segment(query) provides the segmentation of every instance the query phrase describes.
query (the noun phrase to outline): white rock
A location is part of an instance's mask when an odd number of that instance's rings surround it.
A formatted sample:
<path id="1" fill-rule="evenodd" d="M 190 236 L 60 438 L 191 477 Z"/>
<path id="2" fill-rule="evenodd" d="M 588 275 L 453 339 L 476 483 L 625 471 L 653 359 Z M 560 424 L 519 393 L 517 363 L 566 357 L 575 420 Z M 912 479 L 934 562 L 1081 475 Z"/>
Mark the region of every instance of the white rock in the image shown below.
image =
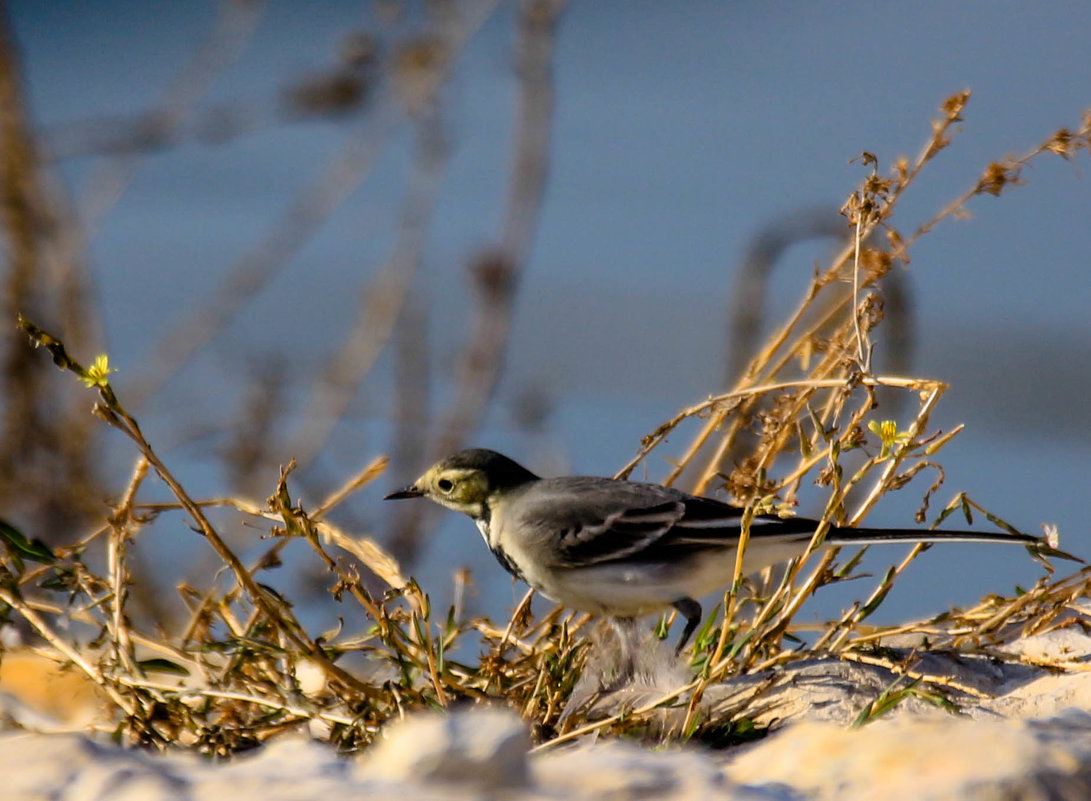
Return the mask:
<path id="1" fill-rule="evenodd" d="M 229 762 L 204 762 L 187 770 L 190 788 L 185 801 L 309 801 L 313 799 L 335 799 L 351 789 L 350 764 L 328 747 L 302 737 L 287 736 L 275 739 L 261 748 L 238 756 Z"/>
<path id="2" fill-rule="evenodd" d="M 498 707 L 456 709 L 447 714 L 418 714 L 389 726 L 384 739 L 369 750 L 360 765 L 359 775 L 391 782 L 425 782 L 462 784 L 482 789 L 513 788 L 527 784 L 527 752 L 531 744 L 527 727 L 514 712 Z"/>
<path id="3" fill-rule="evenodd" d="M 63 801 L 174 801 L 186 783 L 174 775 L 169 762 L 141 753 L 98 743 L 79 735 L 24 735 L 14 734 L 0 738 L 0 776 L 4 777 L 0 796 L 6 801 L 37 801 L 48 798 Z"/>
<path id="4" fill-rule="evenodd" d="M 812 722 L 794 725 L 734 756 L 726 770 L 727 777 L 739 783 L 788 785 L 806 799 L 849 801 L 853 799 L 913 799 L 917 801 L 961 801 L 979 799 L 1091 799 L 1091 715 L 1075 709 L 1065 715 L 1040 721 L 994 721 L 955 719 L 901 719 L 888 722 L 879 721 L 856 731 Z"/>
<path id="5" fill-rule="evenodd" d="M 794 798 L 782 789 L 742 788 L 727 780 L 708 753 L 698 749 L 675 749 L 667 751 L 655 751 L 620 742 L 607 742 L 553 754 L 547 753 L 533 759 L 532 768 L 538 789 L 553 799 L 668 799 L 675 801 L 759 800 L 778 801 Z"/>

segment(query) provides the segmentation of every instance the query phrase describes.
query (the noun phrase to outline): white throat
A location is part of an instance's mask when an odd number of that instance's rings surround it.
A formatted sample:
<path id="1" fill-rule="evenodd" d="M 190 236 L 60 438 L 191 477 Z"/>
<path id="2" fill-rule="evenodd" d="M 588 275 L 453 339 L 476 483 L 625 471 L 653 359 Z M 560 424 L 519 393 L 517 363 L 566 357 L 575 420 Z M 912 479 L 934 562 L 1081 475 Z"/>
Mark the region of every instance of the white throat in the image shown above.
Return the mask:
<path id="1" fill-rule="evenodd" d="M 475 523 L 488 547 L 492 548 L 492 543 L 490 539 L 490 534 L 488 520 L 484 518 L 476 518 Z"/>

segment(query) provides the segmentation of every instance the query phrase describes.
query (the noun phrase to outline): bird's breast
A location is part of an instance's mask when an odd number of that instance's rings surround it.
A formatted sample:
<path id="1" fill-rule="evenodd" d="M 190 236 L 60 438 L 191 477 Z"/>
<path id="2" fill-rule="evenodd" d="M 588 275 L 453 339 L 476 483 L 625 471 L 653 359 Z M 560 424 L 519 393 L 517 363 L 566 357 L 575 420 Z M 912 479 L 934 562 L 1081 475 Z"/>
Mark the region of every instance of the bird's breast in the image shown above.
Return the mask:
<path id="1" fill-rule="evenodd" d="M 489 517 L 477 517 L 475 522 L 487 546 L 500 564 L 506 571 L 520 579 L 524 579 L 523 573 L 515 562 L 498 542 L 494 542 L 491 535 Z"/>

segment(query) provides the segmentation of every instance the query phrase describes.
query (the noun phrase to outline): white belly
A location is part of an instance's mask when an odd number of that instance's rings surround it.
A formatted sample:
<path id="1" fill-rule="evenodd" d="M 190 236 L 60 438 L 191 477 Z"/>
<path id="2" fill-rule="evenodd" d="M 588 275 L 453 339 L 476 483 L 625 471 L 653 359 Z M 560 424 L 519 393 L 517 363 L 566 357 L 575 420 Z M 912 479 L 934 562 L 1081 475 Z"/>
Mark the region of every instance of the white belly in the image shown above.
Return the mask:
<path id="1" fill-rule="evenodd" d="M 698 599 L 715 592 L 726 590 L 734 579 L 735 551 L 730 548 L 717 553 L 706 552 L 693 560 L 659 569 L 638 565 L 602 565 L 538 574 L 527 579 L 544 594 L 561 604 L 585 611 L 618 616 L 637 616 L 663 610 L 682 598 Z M 762 543 L 760 547 L 748 548 L 743 567 L 743 575 L 750 575 L 770 565 L 785 561 L 801 553 L 805 546 L 797 543 Z"/>

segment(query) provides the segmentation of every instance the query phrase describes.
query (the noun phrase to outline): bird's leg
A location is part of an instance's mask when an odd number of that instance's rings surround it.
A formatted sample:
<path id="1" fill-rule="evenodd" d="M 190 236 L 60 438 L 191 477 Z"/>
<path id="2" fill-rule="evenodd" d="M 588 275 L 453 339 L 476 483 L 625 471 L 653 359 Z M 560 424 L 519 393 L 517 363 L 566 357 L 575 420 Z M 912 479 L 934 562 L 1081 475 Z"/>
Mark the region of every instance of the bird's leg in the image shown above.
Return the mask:
<path id="1" fill-rule="evenodd" d="M 680 654 L 686 644 L 699 625 L 702 615 L 702 608 L 698 602 L 691 598 L 687 597 L 675 601 L 672 605 L 674 609 L 686 619 L 686 623 L 675 650 L 675 654 Z"/>

